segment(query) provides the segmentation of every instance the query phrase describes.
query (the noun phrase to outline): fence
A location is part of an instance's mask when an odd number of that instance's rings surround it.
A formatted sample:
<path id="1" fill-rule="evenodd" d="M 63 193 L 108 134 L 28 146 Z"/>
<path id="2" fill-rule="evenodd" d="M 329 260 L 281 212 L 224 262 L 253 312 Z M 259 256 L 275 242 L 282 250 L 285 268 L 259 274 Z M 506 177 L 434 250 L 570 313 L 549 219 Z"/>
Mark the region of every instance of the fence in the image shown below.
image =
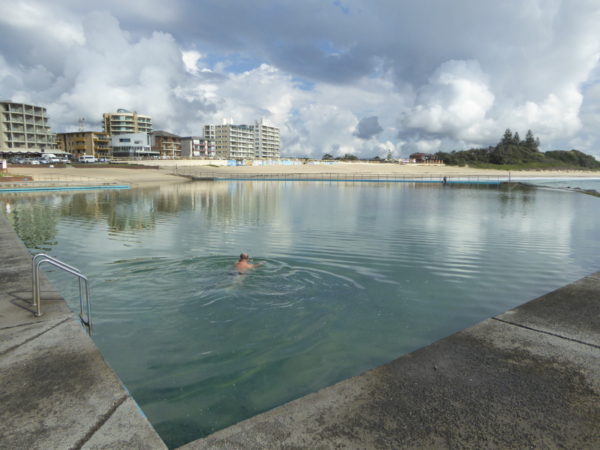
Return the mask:
<path id="1" fill-rule="evenodd" d="M 459 174 L 451 175 L 428 174 L 420 175 L 376 174 L 364 173 L 360 174 L 324 173 L 290 173 L 264 174 L 239 174 L 211 172 L 206 172 L 190 167 L 175 168 L 172 173 L 195 180 L 228 181 L 235 181 L 239 180 L 248 181 L 252 180 L 261 181 L 324 181 L 339 182 L 343 181 L 350 182 L 390 182 L 423 183 L 470 184 L 498 184 L 511 181 L 509 176 L 491 175 L 463 175 Z"/>

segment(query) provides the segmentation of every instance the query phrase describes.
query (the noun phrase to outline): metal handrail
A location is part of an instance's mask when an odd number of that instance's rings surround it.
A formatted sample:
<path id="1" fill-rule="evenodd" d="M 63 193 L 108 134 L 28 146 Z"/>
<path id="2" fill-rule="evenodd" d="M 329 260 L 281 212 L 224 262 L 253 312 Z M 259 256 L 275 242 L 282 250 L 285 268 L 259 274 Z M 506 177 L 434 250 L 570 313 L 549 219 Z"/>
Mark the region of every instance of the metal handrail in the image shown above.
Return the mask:
<path id="1" fill-rule="evenodd" d="M 42 264 L 46 263 L 58 268 L 77 277 L 79 281 L 80 307 L 79 317 L 81 322 L 87 329 L 90 336 L 92 335 L 91 301 L 88 278 L 76 268 L 48 255 L 43 253 L 40 253 L 33 256 L 32 261 L 32 306 L 36 306 L 35 316 L 38 317 L 42 315 L 41 308 L 41 301 L 39 279 L 39 269 Z M 84 293 L 86 302 L 86 314 L 82 313 L 84 309 L 83 304 Z"/>

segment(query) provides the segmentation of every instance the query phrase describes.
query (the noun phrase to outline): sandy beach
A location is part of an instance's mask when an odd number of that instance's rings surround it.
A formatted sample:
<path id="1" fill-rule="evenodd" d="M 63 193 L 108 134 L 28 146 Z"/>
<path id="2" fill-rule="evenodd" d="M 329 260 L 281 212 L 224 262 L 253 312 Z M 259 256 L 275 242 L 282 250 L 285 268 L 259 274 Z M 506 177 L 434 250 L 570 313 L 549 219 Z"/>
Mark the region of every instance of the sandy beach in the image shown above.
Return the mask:
<path id="1" fill-rule="evenodd" d="M 158 185 L 184 182 L 189 180 L 180 176 L 172 175 L 167 171 L 155 169 L 131 169 L 112 167 L 95 167 L 93 166 L 82 168 L 68 166 L 64 168 L 56 168 L 35 166 L 27 167 L 22 166 L 11 168 L 9 165 L 9 174 L 14 175 L 28 176 L 32 177 L 35 182 L 44 182 L 60 184 L 67 183 L 73 184 L 92 185 L 114 184 L 127 185 L 134 187 L 140 187 L 152 185 Z"/>
<path id="2" fill-rule="evenodd" d="M 142 163 L 150 168 L 129 169 L 120 167 L 73 167 L 57 168 L 34 166 L 9 168 L 9 174 L 31 176 L 34 181 L 41 181 L 61 183 L 68 182 L 79 182 L 83 184 L 126 184 L 134 187 L 183 182 L 188 180 L 180 175 L 230 176 L 235 175 L 286 175 L 290 174 L 313 175 L 323 174 L 348 175 L 389 175 L 407 177 L 472 177 L 476 176 L 491 177 L 509 177 L 509 172 L 505 170 L 477 169 L 466 167 L 431 165 L 410 165 L 371 163 L 310 164 L 289 166 L 246 166 L 232 167 L 211 165 L 204 161 L 150 161 Z M 510 171 L 511 179 L 528 178 L 567 178 L 590 177 L 600 178 L 600 172 L 594 171 L 552 170 L 554 171 Z"/>

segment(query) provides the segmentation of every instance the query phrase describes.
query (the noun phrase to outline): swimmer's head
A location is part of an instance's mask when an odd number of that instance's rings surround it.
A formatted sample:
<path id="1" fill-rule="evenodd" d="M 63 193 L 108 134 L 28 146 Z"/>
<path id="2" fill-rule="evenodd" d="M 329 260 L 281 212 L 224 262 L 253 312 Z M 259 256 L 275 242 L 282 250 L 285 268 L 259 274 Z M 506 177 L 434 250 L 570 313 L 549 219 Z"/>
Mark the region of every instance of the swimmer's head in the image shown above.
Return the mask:
<path id="1" fill-rule="evenodd" d="M 240 260 L 248 260 L 249 258 L 249 254 L 247 253 L 241 253 L 240 256 Z"/>

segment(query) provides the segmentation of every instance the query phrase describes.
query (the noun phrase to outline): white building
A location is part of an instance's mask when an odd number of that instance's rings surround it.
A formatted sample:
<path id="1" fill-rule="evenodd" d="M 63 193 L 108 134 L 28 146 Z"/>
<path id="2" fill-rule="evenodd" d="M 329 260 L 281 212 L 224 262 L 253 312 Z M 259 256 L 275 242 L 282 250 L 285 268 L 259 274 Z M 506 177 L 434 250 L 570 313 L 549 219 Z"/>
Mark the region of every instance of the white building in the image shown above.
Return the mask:
<path id="1" fill-rule="evenodd" d="M 132 133 L 128 134 L 122 134 L 111 137 L 113 157 L 122 158 L 137 158 L 158 157 L 160 152 L 151 150 L 150 137 L 148 133 Z"/>
<path id="2" fill-rule="evenodd" d="M 216 158 L 229 159 L 280 158 L 280 137 L 278 128 L 265 125 L 261 119 L 253 125 L 235 125 L 231 124 L 215 125 L 205 125 L 203 129 L 204 131 L 204 138 L 214 142 L 214 153 Z"/>
<path id="3" fill-rule="evenodd" d="M 255 158 L 280 158 L 280 135 L 279 128 L 265 125 L 262 119 L 256 121 L 253 127 L 254 131 L 255 147 Z"/>
<path id="4" fill-rule="evenodd" d="M 46 108 L 38 106 L 8 101 L 0 101 L 0 153 L 10 156 L 11 154 L 22 153 L 31 153 L 54 152 L 56 149 L 56 135 L 50 129 L 46 112 Z"/>

